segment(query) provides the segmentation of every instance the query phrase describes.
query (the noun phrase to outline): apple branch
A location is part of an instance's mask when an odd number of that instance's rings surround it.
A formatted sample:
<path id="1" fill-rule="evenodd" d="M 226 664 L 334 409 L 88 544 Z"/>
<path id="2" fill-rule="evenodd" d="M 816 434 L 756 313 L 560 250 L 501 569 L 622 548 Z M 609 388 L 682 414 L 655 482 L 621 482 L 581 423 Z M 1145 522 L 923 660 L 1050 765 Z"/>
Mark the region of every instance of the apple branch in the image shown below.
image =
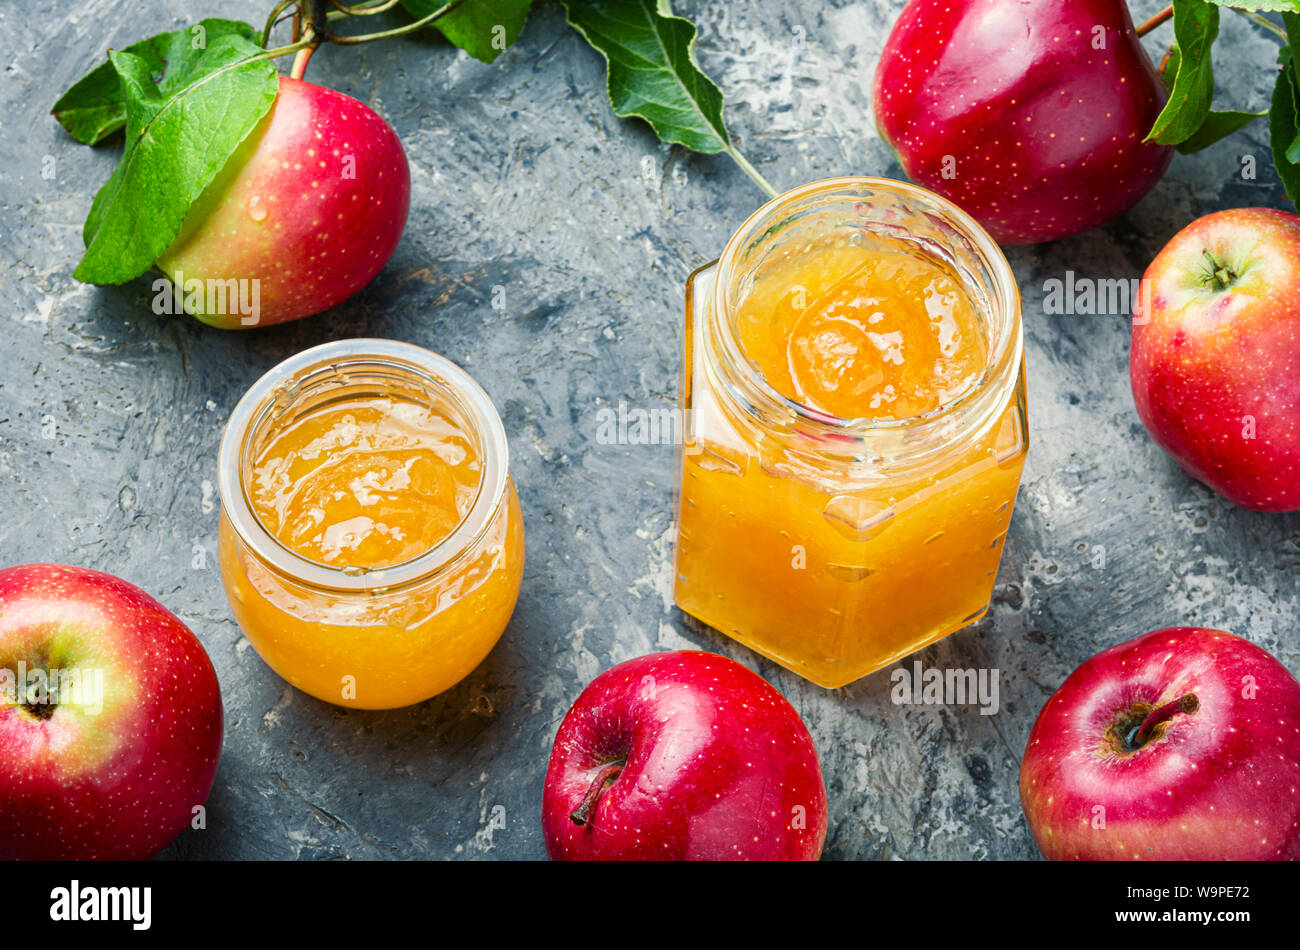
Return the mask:
<path id="1" fill-rule="evenodd" d="M 260 44 L 263 48 L 267 48 L 271 34 L 277 24 L 286 16 L 295 16 L 297 12 L 296 0 L 280 0 L 269 14 L 261 35 Z M 295 8 L 293 13 L 285 13 L 291 5 Z"/>
<path id="2" fill-rule="evenodd" d="M 363 16 L 372 15 L 384 12 L 396 6 L 401 0 L 379 0 L 373 3 L 353 5 L 347 5 L 337 0 L 329 0 L 337 12 L 331 10 L 329 18 L 334 19 L 339 16 Z"/>
<path id="3" fill-rule="evenodd" d="M 1169 5 L 1161 11 L 1136 27 L 1136 34 L 1140 37 L 1144 36 L 1173 17 L 1173 6 Z"/>
<path id="4" fill-rule="evenodd" d="M 335 43 L 349 45 L 364 43 L 403 35 L 417 31 L 431 24 L 459 6 L 464 0 L 451 0 L 423 18 L 400 27 L 364 35 L 331 35 L 330 40 Z"/>
<path id="5" fill-rule="evenodd" d="M 290 72 L 290 78 L 302 80 L 308 64 L 314 52 L 325 39 L 330 37 L 324 0 L 307 0 L 305 35 L 301 38 L 309 44 L 296 53 Z M 300 4 L 299 13 L 303 12 L 303 8 Z"/>

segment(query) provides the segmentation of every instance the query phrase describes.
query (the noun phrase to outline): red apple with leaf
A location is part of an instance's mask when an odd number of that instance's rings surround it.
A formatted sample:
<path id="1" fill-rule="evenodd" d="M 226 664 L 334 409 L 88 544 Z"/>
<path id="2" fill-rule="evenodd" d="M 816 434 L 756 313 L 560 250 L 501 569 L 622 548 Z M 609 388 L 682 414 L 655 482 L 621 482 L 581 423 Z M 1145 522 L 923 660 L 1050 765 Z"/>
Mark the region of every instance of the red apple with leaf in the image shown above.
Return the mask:
<path id="1" fill-rule="evenodd" d="M 278 51 L 261 49 L 251 26 L 234 21 L 212 19 L 108 53 L 110 60 L 77 82 L 54 106 L 55 116 L 82 142 L 95 143 L 124 126 L 125 148 L 119 165 L 92 204 L 83 232 L 87 250 L 74 276 L 100 284 L 122 283 L 154 267 L 170 279 L 155 282 L 154 310 L 159 313 L 190 313 L 218 327 L 235 328 L 270 325 L 320 312 L 351 296 L 379 272 L 397 245 L 409 210 L 409 171 L 401 145 L 390 125 L 362 103 L 327 88 L 278 75 L 271 59 Z"/>
<path id="2" fill-rule="evenodd" d="M 185 309 L 203 321 L 226 329 L 279 323 L 318 313 L 346 300 L 371 281 L 389 260 L 401 237 L 409 209 L 410 183 L 408 166 L 400 141 L 391 126 L 367 106 L 332 89 L 282 76 L 272 110 L 190 210 L 180 233 L 156 262 L 183 295 L 192 280 L 205 290 L 210 279 L 240 279 L 257 288 L 257 313 L 247 314 L 225 305 L 210 313 L 205 292 Z"/>
<path id="3" fill-rule="evenodd" d="M 1267 208 L 1244 208 L 1212 213 L 1196 220 L 1174 236 L 1149 265 L 1134 313 L 1130 359 L 1131 384 L 1137 411 L 1152 436 L 1186 471 L 1242 507 L 1273 512 L 1300 510 L 1300 215 Z"/>
<path id="4" fill-rule="evenodd" d="M 0 860 L 149 859 L 195 822 L 213 784 L 222 743 L 222 705 L 215 671 L 200 642 L 184 624 L 144 591 L 114 576 L 89 569 L 52 564 L 32 564 L 0 570 Z"/>
<path id="5" fill-rule="evenodd" d="M 820 855 L 827 830 L 828 810 L 826 792 L 813 741 L 796 711 L 771 685 L 749 670 L 724 656 L 698 651 L 679 651 L 651 655 L 621 663 L 597 677 L 580 695 L 564 719 L 557 734 L 545 780 L 542 821 L 547 850 L 555 860 L 815 860 Z"/>
<path id="6" fill-rule="evenodd" d="M 1269 652 L 1225 631 L 1174 626 L 1111 647 L 1083 663 L 1048 700 L 1031 729 L 1020 772 L 1020 796 L 1030 830 L 1043 855 L 1052 860 L 1268 860 L 1300 858 L 1300 684 Z"/>

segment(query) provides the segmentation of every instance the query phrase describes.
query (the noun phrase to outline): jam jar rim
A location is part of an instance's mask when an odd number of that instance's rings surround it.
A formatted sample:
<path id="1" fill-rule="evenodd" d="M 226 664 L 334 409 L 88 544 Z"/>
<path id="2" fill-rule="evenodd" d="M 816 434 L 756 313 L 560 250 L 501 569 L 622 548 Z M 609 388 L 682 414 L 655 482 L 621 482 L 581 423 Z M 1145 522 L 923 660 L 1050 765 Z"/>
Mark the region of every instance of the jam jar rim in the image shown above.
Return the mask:
<path id="1" fill-rule="evenodd" d="M 358 593 L 383 591 L 429 580 L 451 566 L 488 530 L 507 493 L 509 448 L 503 425 L 494 404 L 476 380 L 452 361 L 419 345 L 378 338 L 353 338 L 316 345 L 281 361 L 261 375 L 238 401 L 226 424 L 219 449 L 218 494 L 224 516 L 240 539 L 265 565 L 295 582 L 318 589 Z M 243 479 L 245 456 L 255 429 L 267 418 L 279 390 L 324 369 L 368 365 L 415 370 L 433 387 L 437 387 L 461 409 L 480 444 L 481 476 L 471 507 L 448 535 L 414 558 L 382 568 L 333 567 L 300 555 L 273 535 L 254 512 Z"/>
<path id="2" fill-rule="evenodd" d="M 753 212 L 734 232 L 717 261 L 712 286 L 706 291 L 711 302 L 709 324 L 717 334 L 730 372 L 742 382 L 741 391 L 728 394 L 749 413 L 794 421 L 790 427 L 824 441 L 857 437 L 869 439 L 874 435 L 896 435 L 921 427 L 935 427 L 967 410 L 973 413 L 971 428 L 978 430 L 1006 399 L 999 398 L 988 414 L 973 411 L 1001 389 L 1013 392 L 1023 357 L 1023 318 L 1019 287 L 1003 250 L 981 225 L 960 207 L 934 192 L 908 182 L 876 176 L 844 176 L 814 181 L 776 195 Z M 729 321 L 721 316 L 727 313 L 733 273 L 742 249 L 763 237 L 775 223 L 775 211 L 807 198 L 851 189 L 867 189 L 890 192 L 931 205 L 951 222 L 988 268 L 992 299 L 1006 325 L 988 359 L 981 380 L 952 400 L 924 413 L 898 419 L 849 418 L 818 411 L 778 391 L 745 357 Z"/>

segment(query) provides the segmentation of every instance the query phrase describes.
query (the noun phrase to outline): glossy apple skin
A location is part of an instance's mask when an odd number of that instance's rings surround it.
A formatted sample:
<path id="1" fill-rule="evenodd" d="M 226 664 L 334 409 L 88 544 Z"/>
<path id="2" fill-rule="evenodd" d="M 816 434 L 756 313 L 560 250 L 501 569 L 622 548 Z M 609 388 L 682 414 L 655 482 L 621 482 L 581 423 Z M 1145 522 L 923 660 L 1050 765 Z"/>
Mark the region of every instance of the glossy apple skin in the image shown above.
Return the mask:
<path id="1" fill-rule="evenodd" d="M 761 677 L 732 660 L 702 651 L 678 651 L 651 655 L 624 662 L 601 674 L 583 691 L 566 716 L 557 735 L 545 781 L 542 822 L 548 854 L 558 860 L 817 860 L 827 831 L 828 804 L 814 742 L 794 708 Z M 605 789 L 586 825 L 579 826 L 570 818 L 603 766 L 613 761 L 626 761 L 617 779 Z"/>
<path id="2" fill-rule="evenodd" d="M 194 313 L 199 319 L 218 327 L 234 329 L 275 324 L 315 314 L 348 299 L 378 274 L 397 246 L 407 218 L 410 196 L 409 168 L 400 141 L 391 126 L 365 104 L 334 90 L 282 76 L 271 112 L 191 210 L 178 237 L 158 261 L 159 270 L 173 279 L 257 279 L 260 310 L 256 324 L 245 324 L 240 313 Z"/>
<path id="3" fill-rule="evenodd" d="M 1133 316 L 1130 375 L 1137 412 L 1153 437 L 1187 472 L 1242 507 L 1273 512 L 1300 510 L 1300 216 L 1267 208 L 1242 208 L 1208 214 L 1185 227 L 1160 252 L 1147 269 L 1149 307 L 1141 294 Z M 1238 276 L 1227 289 L 1217 290 L 1201 281 L 1208 270 L 1205 252 L 1233 267 Z"/>
<path id="4" fill-rule="evenodd" d="M 1116 0 L 910 0 L 885 43 L 875 76 L 873 106 L 880 134 L 894 148 L 909 178 L 953 201 L 978 220 L 1002 245 L 1044 242 L 1077 234 L 1109 221 L 1137 203 L 1166 171 L 1174 149 L 1143 143 L 1168 95 L 1140 44 L 1125 4 Z M 1105 27 L 1105 49 L 1093 49 L 1094 27 Z M 945 158 L 956 161 L 945 178 Z"/>
<path id="5" fill-rule="evenodd" d="M 1021 800 L 1032 835 L 1045 857 L 1054 860 L 1263 860 L 1300 858 L 1300 683 L 1268 652 L 1230 633 L 1202 628 L 1178 627 L 1158 630 L 1108 649 L 1084 662 L 1048 700 L 1031 730 L 1020 773 Z M 1115 718 L 1137 701 L 1159 706 L 1192 692 L 1201 704 L 1193 715 L 1177 714 L 1149 742 L 1128 754 L 1116 753 L 1104 737 Z M 1097 806 L 1104 808 L 1105 828 L 1093 828 Z"/>
<path id="6" fill-rule="evenodd" d="M 63 703 L 46 720 L 32 716 L 26 708 L 0 700 L 0 859 L 75 860 L 145 860 L 160 851 L 191 824 L 195 808 L 206 801 L 215 777 L 222 742 L 223 714 L 216 673 L 201 644 L 184 624 L 144 591 L 107 573 L 55 564 L 31 564 L 0 570 L 0 666 L 14 672 L 21 658 L 29 664 L 44 654 L 62 670 L 74 665 L 104 670 L 103 711 Z"/>

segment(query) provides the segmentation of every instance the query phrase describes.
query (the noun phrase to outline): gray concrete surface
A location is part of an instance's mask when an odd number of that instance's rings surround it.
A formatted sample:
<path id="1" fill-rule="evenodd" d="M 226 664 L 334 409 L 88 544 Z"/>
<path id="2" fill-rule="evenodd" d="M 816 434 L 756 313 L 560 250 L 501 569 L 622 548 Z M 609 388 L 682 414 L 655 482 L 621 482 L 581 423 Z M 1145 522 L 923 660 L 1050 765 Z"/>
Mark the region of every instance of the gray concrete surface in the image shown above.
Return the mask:
<path id="1" fill-rule="evenodd" d="M 1178 157 L 1160 186 L 1127 217 L 1087 236 L 1009 253 L 1024 292 L 1032 445 L 990 616 L 920 655 L 926 664 L 1000 669 L 1002 711 L 988 718 L 969 708 L 894 707 L 884 674 L 830 694 L 764 661 L 676 612 L 670 597 L 674 448 L 598 444 L 600 408 L 673 406 L 679 378 L 683 287 L 688 272 L 712 257 L 763 196 L 729 160 L 662 146 L 643 125 L 613 117 L 604 96 L 602 64 L 550 3 L 540 3 L 519 43 L 489 67 L 432 38 L 321 52 L 308 76 L 364 100 L 395 124 L 411 160 L 414 202 L 403 242 L 386 270 L 361 294 L 328 314 L 287 326 L 236 335 L 150 312 L 147 281 L 102 290 L 74 282 L 82 220 L 117 151 L 77 146 L 45 112 L 58 94 L 111 46 L 218 13 L 260 23 L 268 3 L 90 2 L 0 6 L 0 292 L 7 304 L 0 391 L 0 564 L 54 559 L 115 572 L 150 590 L 194 628 L 215 661 L 225 696 L 228 733 L 205 832 L 190 832 L 164 853 L 167 858 L 543 858 L 538 817 L 544 768 L 558 722 L 584 684 L 614 662 L 652 651 L 694 646 L 730 654 L 768 677 L 803 714 L 820 748 L 832 805 L 827 857 L 845 859 L 1034 858 L 1015 789 L 1020 754 L 1036 711 L 1076 664 L 1106 645 L 1172 622 L 1214 625 L 1248 636 L 1300 670 L 1296 572 L 1300 559 L 1300 518 L 1242 512 L 1187 478 L 1144 434 L 1128 395 L 1126 316 L 1045 316 L 1043 281 L 1061 276 L 1134 277 L 1181 224 L 1212 209 L 1251 204 L 1283 206 L 1262 123 L 1196 156 Z M 321 341 L 367 334 L 410 341 L 446 354 L 474 373 L 495 400 L 506 425 L 528 529 L 528 565 L 518 609 L 501 645 L 461 686 L 416 708 L 384 713 L 344 712 L 293 691 L 262 663 L 231 619 L 216 571 L 215 455 L 224 420 L 248 384 L 283 357 Z M 898 0 L 696 1 L 677 5 L 701 24 L 700 59 L 728 95 L 728 119 L 741 148 L 779 189 L 838 174 L 901 174 L 869 116 L 871 74 Z M 1221 84 L 1243 108 L 1267 105 L 1275 42 L 1228 12 L 1216 57 Z M 1259 180 L 1241 180 L 1244 154 L 1257 156 Z M 495 285 L 506 287 L 506 310 L 489 306 Z M 53 179 L 40 176 L 47 155 L 57 163 Z M 1139 20 L 1160 5 L 1135 3 Z"/>

